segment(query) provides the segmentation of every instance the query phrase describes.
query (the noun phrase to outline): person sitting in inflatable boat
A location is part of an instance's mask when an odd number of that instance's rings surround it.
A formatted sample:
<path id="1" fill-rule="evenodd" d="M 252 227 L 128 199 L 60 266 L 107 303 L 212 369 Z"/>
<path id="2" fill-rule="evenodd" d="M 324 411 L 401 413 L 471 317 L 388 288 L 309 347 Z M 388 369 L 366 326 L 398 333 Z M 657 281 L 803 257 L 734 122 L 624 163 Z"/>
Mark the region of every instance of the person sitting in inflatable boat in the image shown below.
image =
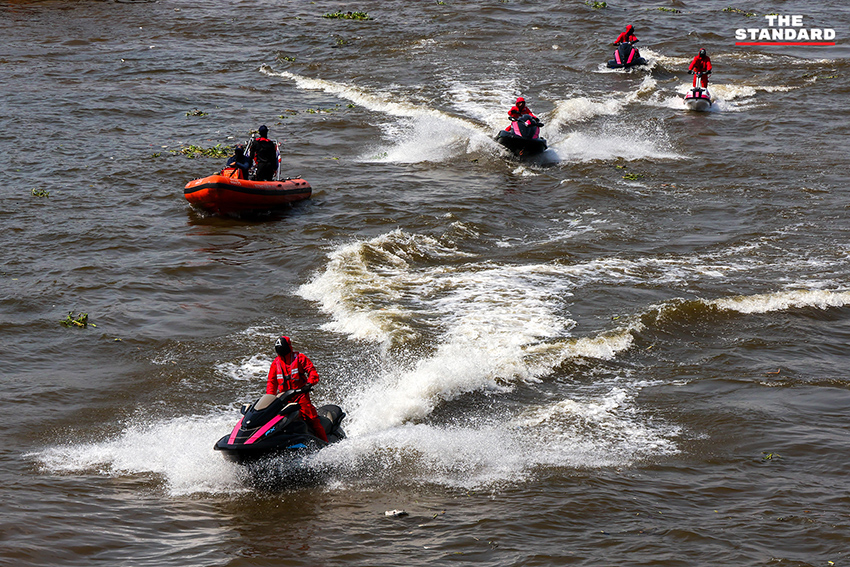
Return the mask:
<path id="1" fill-rule="evenodd" d="M 222 175 L 240 179 L 248 179 L 251 166 L 251 161 L 248 157 L 244 155 L 244 148 L 241 144 L 237 144 L 234 148 L 234 155 L 227 159 L 225 167 L 222 171 Z"/>

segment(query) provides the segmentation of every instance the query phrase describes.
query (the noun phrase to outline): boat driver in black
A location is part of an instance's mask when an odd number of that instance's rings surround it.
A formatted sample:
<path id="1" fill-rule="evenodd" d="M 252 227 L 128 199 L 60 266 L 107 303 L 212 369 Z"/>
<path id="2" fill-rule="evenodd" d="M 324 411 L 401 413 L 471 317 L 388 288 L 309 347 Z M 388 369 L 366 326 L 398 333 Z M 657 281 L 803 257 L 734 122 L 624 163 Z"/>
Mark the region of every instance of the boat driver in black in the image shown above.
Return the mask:
<path id="1" fill-rule="evenodd" d="M 261 181 L 272 181 L 277 173 L 278 167 L 278 158 L 277 147 L 275 143 L 267 138 L 268 132 L 268 126 L 262 125 L 258 128 L 259 136 L 251 141 L 249 152 L 249 158 L 256 165 L 254 176 L 254 180 Z"/>

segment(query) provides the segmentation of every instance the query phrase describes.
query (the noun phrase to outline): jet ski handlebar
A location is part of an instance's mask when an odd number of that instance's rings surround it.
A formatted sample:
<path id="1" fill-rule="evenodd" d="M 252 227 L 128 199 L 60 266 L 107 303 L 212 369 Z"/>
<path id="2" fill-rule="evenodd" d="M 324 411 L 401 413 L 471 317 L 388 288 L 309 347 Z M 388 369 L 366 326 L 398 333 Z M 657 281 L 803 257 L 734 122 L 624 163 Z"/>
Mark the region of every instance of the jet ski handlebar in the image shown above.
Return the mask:
<path id="1" fill-rule="evenodd" d="M 313 384 L 308 383 L 300 388 L 287 390 L 276 395 L 278 396 L 276 397 L 285 399 L 299 394 L 305 394 L 311 392 L 313 389 Z"/>

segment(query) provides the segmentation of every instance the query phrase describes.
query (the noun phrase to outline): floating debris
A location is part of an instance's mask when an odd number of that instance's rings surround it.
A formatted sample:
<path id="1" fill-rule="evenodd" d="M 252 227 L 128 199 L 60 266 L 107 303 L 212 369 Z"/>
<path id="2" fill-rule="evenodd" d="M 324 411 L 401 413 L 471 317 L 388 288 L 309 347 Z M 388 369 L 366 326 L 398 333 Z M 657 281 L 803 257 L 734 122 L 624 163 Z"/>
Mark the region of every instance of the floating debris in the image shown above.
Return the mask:
<path id="1" fill-rule="evenodd" d="M 77 317 L 73 317 L 73 312 L 69 312 L 65 320 L 60 321 L 63 326 L 70 327 L 79 327 L 83 328 L 88 326 L 88 313 L 79 313 Z M 92 325 L 93 327 L 96 325 Z"/>
<path id="2" fill-rule="evenodd" d="M 222 144 L 218 144 L 207 149 L 197 145 L 191 145 L 185 146 L 179 150 L 171 150 L 172 155 L 182 154 L 191 159 L 198 157 L 204 157 L 225 158 L 230 156 L 232 152 L 231 146 L 226 146 Z"/>
<path id="3" fill-rule="evenodd" d="M 393 510 L 385 511 L 385 516 L 389 516 L 398 517 L 406 516 L 408 515 L 407 511 L 395 509 L 397 510 Z"/>
<path id="4" fill-rule="evenodd" d="M 721 10 L 724 12 L 728 12 L 741 14 L 747 17 L 754 17 L 759 14 L 753 12 L 749 12 L 736 8 L 728 7 Z"/>
<path id="5" fill-rule="evenodd" d="M 323 18 L 334 19 L 340 19 L 363 20 L 368 20 L 373 19 L 367 14 L 369 13 L 359 11 L 353 12 L 350 11 L 345 13 L 338 11 L 333 13 L 327 13 L 322 16 Z"/>

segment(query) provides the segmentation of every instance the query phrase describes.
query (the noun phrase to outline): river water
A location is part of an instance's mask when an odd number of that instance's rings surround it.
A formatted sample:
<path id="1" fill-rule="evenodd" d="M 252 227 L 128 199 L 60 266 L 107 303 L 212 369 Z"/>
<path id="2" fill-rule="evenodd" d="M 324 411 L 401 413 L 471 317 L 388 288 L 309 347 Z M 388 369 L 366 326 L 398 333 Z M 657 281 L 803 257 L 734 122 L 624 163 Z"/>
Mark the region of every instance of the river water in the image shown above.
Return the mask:
<path id="1" fill-rule="evenodd" d="M 842 565 L 850 561 L 850 464 L 850 243 L 847 175 L 849 15 L 843 2 L 752 2 L 736 6 L 721 2 L 610 2 L 602 9 L 577 1 L 109 1 L 1 1 L 0 147 L 7 159 L 2 211 L 0 369 L 2 393 L 0 564 L 9 565 L 257 566 L 262 565 Z M 300 464 L 310 482 L 288 482 L 284 468 L 254 477 L 211 450 L 238 418 L 238 407 L 263 392 L 274 339 L 281 332 L 314 361 L 322 378 L 312 399 L 343 406 L 348 438 Z M 181 193 L 187 181 L 218 171 L 225 159 L 183 156 L 182 148 L 241 142 L 263 122 L 283 145 L 283 172 L 310 180 L 314 196 L 271 219 L 216 218 L 191 209 Z M 766 13 L 802 14 L 807 28 L 835 28 L 837 46 L 735 46 L 735 29 L 767 27 Z M 492 140 L 520 94 L 542 120 L 550 149 L 535 162 L 517 162 Z M 715 105 L 707 114 L 683 110 L 687 64 L 701 46 L 712 56 Z M 648 67 L 625 72 L 606 69 L 612 41 L 628 22 L 634 24 Z M 366 22 L 321 17 L 337 10 L 368 12 Z M 88 327 L 65 327 L 60 321 L 88 313 Z"/>

